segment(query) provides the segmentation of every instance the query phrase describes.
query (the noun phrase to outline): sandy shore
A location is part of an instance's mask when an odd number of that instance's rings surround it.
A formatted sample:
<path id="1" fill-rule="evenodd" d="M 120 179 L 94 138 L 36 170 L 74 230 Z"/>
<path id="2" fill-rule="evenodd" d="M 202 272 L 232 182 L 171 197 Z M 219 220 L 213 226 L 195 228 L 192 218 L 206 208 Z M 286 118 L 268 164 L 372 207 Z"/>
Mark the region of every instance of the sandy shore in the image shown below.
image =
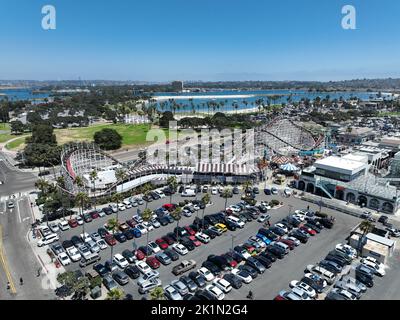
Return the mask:
<path id="1" fill-rule="evenodd" d="M 158 101 L 173 99 L 175 100 L 192 99 L 236 99 L 251 98 L 257 96 L 255 95 L 181 95 L 177 96 L 159 96 L 151 97 L 154 99 Z"/>

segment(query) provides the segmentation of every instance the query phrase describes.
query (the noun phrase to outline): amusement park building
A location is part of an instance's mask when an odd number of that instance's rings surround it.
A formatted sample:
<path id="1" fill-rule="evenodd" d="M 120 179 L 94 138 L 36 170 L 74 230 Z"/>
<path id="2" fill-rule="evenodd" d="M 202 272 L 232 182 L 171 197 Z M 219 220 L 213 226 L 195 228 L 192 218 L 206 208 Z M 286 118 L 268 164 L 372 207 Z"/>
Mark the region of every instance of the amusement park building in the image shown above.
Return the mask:
<path id="1" fill-rule="evenodd" d="M 358 155 L 353 155 L 346 157 L 342 157 L 332 156 L 316 161 L 313 166 L 304 169 L 297 181 L 297 189 L 330 198 L 346 201 L 350 203 L 357 204 L 380 212 L 396 214 L 400 207 L 400 199 L 397 195 L 397 188 L 386 183 L 381 185 L 376 177 L 368 173 L 369 164 Z"/>

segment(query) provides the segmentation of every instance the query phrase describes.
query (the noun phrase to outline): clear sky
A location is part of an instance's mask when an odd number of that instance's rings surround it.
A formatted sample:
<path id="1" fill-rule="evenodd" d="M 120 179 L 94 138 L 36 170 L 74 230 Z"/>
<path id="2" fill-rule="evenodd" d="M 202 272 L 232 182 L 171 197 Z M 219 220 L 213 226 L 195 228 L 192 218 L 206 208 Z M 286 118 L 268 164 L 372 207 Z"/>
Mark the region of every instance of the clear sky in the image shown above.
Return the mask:
<path id="1" fill-rule="evenodd" d="M 43 0 L 0 0 L 0 79 L 87 79 L 166 81 L 177 79 L 192 80 L 334 80 L 379 77 L 400 77 L 400 1 L 395 0 L 200 0 Z M 57 30 L 44 31 L 41 27 L 42 5 L 53 4 L 57 11 Z M 341 8 L 347 4 L 354 5 L 357 11 L 357 30 L 344 30 L 341 26 Z"/>

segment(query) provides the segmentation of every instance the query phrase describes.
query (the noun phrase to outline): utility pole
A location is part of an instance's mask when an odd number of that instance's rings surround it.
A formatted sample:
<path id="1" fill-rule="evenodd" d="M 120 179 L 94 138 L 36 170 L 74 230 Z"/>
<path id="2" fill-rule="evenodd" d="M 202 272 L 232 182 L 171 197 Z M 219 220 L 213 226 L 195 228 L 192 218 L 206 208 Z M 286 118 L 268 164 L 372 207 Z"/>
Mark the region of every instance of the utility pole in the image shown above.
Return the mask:
<path id="1" fill-rule="evenodd" d="M 234 239 L 237 237 L 235 235 L 231 235 L 231 242 L 232 240 L 231 245 L 231 251 L 233 251 L 234 245 Z"/>

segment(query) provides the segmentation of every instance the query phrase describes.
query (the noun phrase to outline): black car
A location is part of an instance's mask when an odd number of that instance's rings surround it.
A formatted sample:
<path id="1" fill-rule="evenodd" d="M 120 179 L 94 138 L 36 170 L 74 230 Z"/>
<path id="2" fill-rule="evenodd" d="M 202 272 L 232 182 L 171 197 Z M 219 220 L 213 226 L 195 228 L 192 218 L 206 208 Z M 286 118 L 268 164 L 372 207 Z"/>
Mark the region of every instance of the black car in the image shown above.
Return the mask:
<path id="1" fill-rule="evenodd" d="M 388 216 L 382 215 L 381 215 L 378 220 L 378 222 L 379 222 L 383 224 L 387 223 L 389 219 Z"/>
<path id="2" fill-rule="evenodd" d="M 316 281 L 313 280 L 307 277 L 305 277 L 301 279 L 301 282 L 303 282 L 307 284 L 315 290 L 316 292 L 321 293 L 324 291 L 324 287 L 322 282 Z"/>
<path id="3" fill-rule="evenodd" d="M 114 234 L 114 238 L 119 242 L 122 243 L 127 241 L 127 239 L 125 235 L 123 233 L 119 232 Z"/>
<path id="4" fill-rule="evenodd" d="M 224 223 L 225 221 L 225 215 L 222 213 L 215 213 L 217 214 L 213 214 L 213 216 L 217 221 L 219 223 Z"/>
<path id="5" fill-rule="evenodd" d="M 231 257 L 238 263 L 242 262 L 244 259 L 241 255 L 234 251 L 231 251 L 225 254 Z"/>
<path id="6" fill-rule="evenodd" d="M 250 222 L 254 220 L 253 216 L 247 211 L 243 211 L 243 212 L 239 214 L 239 218 L 245 222 Z"/>
<path id="7" fill-rule="evenodd" d="M 79 245 L 83 244 L 83 243 L 82 239 L 78 236 L 73 236 L 71 239 L 71 241 L 75 247 L 78 247 Z"/>
<path id="8" fill-rule="evenodd" d="M 93 268 L 98 274 L 102 277 L 108 273 L 108 269 L 102 264 L 100 263 L 98 263 L 94 265 Z"/>
<path id="9" fill-rule="evenodd" d="M 198 227 L 199 228 L 204 229 L 208 229 L 208 228 L 210 224 L 205 220 L 201 219 L 197 217 L 194 220 L 193 224 L 197 225 Z"/>
<path id="10" fill-rule="evenodd" d="M 321 229 L 315 225 L 308 223 L 306 223 L 305 226 L 317 232 L 318 233 L 322 232 L 321 231 Z"/>
<path id="11" fill-rule="evenodd" d="M 268 247 L 267 247 L 266 251 L 271 253 L 280 259 L 283 259 L 285 255 L 285 252 L 281 250 L 279 250 L 281 249 L 275 246 L 270 246 Z"/>
<path id="12" fill-rule="evenodd" d="M 332 261 L 338 264 L 342 267 L 345 267 L 343 266 L 347 265 L 347 261 L 343 258 L 339 256 L 331 254 L 328 254 L 325 259 L 325 260 Z"/>
<path id="13" fill-rule="evenodd" d="M 153 200 L 152 196 L 149 194 L 147 194 L 143 196 L 142 199 L 147 202 L 152 202 Z"/>
<path id="14" fill-rule="evenodd" d="M 241 288 L 243 283 L 241 279 L 235 275 L 231 273 L 226 273 L 225 275 L 224 273 L 223 279 L 230 283 L 233 288 L 235 289 L 239 289 Z"/>
<path id="15" fill-rule="evenodd" d="M 204 221 L 211 225 L 214 225 L 218 223 L 218 221 L 211 215 L 208 215 L 204 216 Z"/>
<path id="16" fill-rule="evenodd" d="M 180 243 L 186 247 L 189 251 L 193 251 L 195 248 L 195 246 L 191 240 L 187 238 L 182 238 L 180 241 Z"/>
<path id="17" fill-rule="evenodd" d="M 322 230 L 324 227 L 321 223 L 315 220 L 311 219 L 309 221 L 308 219 L 308 224 L 314 225 L 320 229 Z"/>
<path id="18" fill-rule="evenodd" d="M 349 300 L 347 299 L 342 295 L 336 292 L 332 291 L 331 291 L 326 295 L 325 300 Z"/>
<path id="19" fill-rule="evenodd" d="M 331 255 L 338 256 L 342 258 L 348 265 L 351 264 L 352 260 L 352 258 L 350 258 L 347 254 L 334 250 L 332 250 L 328 253 Z"/>
<path id="20" fill-rule="evenodd" d="M 260 255 L 254 258 L 256 259 L 266 268 L 270 268 L 272 264 L 271 260 L 265 257 L 265 256 Z"/>
<path id="21" fill-rule="evenodd" d="M 139 269 L 134 265 L 130 265 L 126 267 L 124 271 L 130 278 L 135 279 L 139 278 L 139 277 L 141 274 Z"/>
<path id="22" fill-rule="evenodd" d="M 270 252 L 265 251 L 261 253 L 260 256 L 262 256 L 268 259 L 272 262 L 275 262 L 277 259 L 277 257 L 273 254 Z"/>
<path id="23" fill-rule="evenodd" d="M 359 281 L 365 285 L 370 288 L 373 287 L 374 283 L 373 278 L 370 276 L 360 272 L 356 272 L 358 271 L 356 269 L 355 278 L 355 279 Z"/>
<path id="24" fill-rule="evenodd" d="M 230 221 L 223 221 L 225 222 L 221 222 L 224 224 L 225 224 L 225 225 L 229 231 L 235 231 L 237 228 L 236 224 Z"/>
<path id="25" fill-rule="evenodd" d="M 168 221 L 169 225 L 170 224 L 175 222 L 174 218 L 170 215 L 165 215 L 165 217 Z"/>
<path id="26" fill-rule="evenodd" d="M 257 270 L 250 266 L 245 264 L 246 265 L 242 265 L 237 269 L 241 270 L 245 270 L 246 271 L 251 275 L 252 279 L 253 279 L 257 278 L 258 274 Z"/>
<path id="27" fill-rule="evenodd" d="M 270 229 L 261 228 L 258 230 L 258 234 L 259 233 L 263 235 L 273 241 L 275 241 L 279 240 L 279 236 L 270 230 Z"/>
<path id="28" fill-rule="evenodd" d="M 155 200 L 156 200 L 160 199 L 160 196 L 155 192 L 150 192 L 151 197 Z"/>
<path id="29" fill-rule="evenodd" d="M 251 258 L 248 258 L 245 264 L 246 265 L 250 266 L 250 267 L 255 269 L 257 272 L 261 274 L 265 272 L 265 269 L 263 264 L 254 257 L 249 257 Z"/>
<path id="30" fill-rule="evenodd" d="M 209 255 L 207 259 L 209 261 L 216 265 L 216 266 L 222 270 L 228 270 L 230 269 L 230 265 L 226 258 L 225 258 L 221 256 L 213 255 Z"/>
<path id="31" fill-rule="evenodd" d="M 121 252 L 123 253 L 121 253 L 124 258 L 130 263 L 134 263 L 136 260 L 136 258 L 132 251 L 128 250 L 130 249 L 126 249 Z"/>
<path id="32" fill-rule="evenodd" d="M 208 230 L 204 230 L 203 233 L 208 234 L 206 235 L 210 236 L 211 239 L 213 239 L 218 236 L 220 235 L 216 232 L 210 229 L 206 229 Z"/>
<path id="33" fill-rule="evenodd" d="M 303 244 L 308 242 L 308 237 L 298 230 L 295 230 L 291 232 L 290 235 L 291 236 L 297 239 L 302 243 L 303 243 Z"/>
<path id="34" fill-rule="evenodd" d="M 187 232 L 183 227 L 175 227 L 173 231 L 173 233 L 178 235 L 179 237 L 183 237 L 189 234 Z"/>
<path id="35" fill-rule="evenodd" d="M 124 230 L 123 234 L 127 239 L 128 240 L 132 240 L 134 237 L 134 232 L 130 229 L 125 231 Z"/>
<path id="36" fill-rule="evenodd" d="M 166 234 L 168 235 L 167 236 L 174 240 L 176 242 L 177 241 L 177 237 L 175 233 L 174 232 L 170 232 Z"/>
<path id="37" fill-rule="evenodd" d="M 268 229 L 277 235 L 280 236 L 284 236 L 286 234 L 284 230 L 280 228 L 273 226 Z"/>
<path id="38" fill-rule="evenodd" d="M 175 243 L 175 240 L 169 236 L 167 235 L 163 236 L 162 239 L 166 242 L 167 242 L 168 245 L 173 245 L 171 244 Z"/>
<path id="39" fill-rule="evenodd" d="M 106 207 L 102 209 L 105 214 L 107 215 L 111 215 L 113 212 L 111 208 L 110 207 Z"/>
<path id="40" fill-rule="evenodd" d="M 70 240 L 66 240 L 62 242 L 62 247 L 66 250 L 67 248 L 74 247 L 74 243 Z"/>
<path id="41" fill-rule="evenodd" d="M 167 217 L 165 216 L 161 217 L 160 216 L 159 221 L 162 226 L 165 226 L 169 224 L 169 221 Z"/>
<path id="42" fill-rule="evenodd" d="M 254 194 L 259 194 L 259 188 L 258 187 L 254 187 L 252 191 L 253 191 Z"/>
<path id="43" fill-rule="evenodd" d="M 216 265 L 213 263 L 209 261 L 204 261 L 201 266 L 206 268 L 212 273 L 216 276 L 218 276 L 220 275 L 222 270 Z"/>
<path id="44" fill-rule="evenodd" d="M 198 232 L 200 229 L 199 230 L 198 225 L 194 224 L 191 224 L 188 226 L 196 232 Z"/>
<path id="45" fill-rule="evenodd" d="M 107 234 L 109 234 L 109 233 L 105 228 L 101 227 L 100 227 L 97 231 L 100 236 L 100 237 L 104 239 Z"/>
<path id="46" fill-rule="evenodd" d="M 318 264 L 327 270 L 332 272 L 333 273 L 337 274 L 341 272 L 343 268 L 342 267 L 342 266 L 332 261 L 328 260 L 323 260 Z"/>
<path id="47" fill-rule="evenodd" d="M 209 291 L 204 290 L 200 290 L 195 293 L 195 296 L 201 299 L 202 300 L 210 301 L 215 300 L 219 300 L 208 292 Z"/>
<path id="48" fill-rule="evenodd" d="M 197 290 L 198 288 L 198 286 L 189 276 L 185 275 L 184 275 L 179 278 L 179 280 L 183 283 L 184 283 L 191 293 Z"/>
<path id="49" fill-rule="evenodd" d="M 141 246 L 137 249 L 141 251 L 147 256 L 151 255 L 151 253 L 150 249 L 146 246 Z"/>
<path id="50" fill-rule="evenodd" d="M 170 249 L 165 249 L 164 252 L 172 261 L 175 261 L 179 259 L 179 255 L 174 250 Z"/>
<path id="51" fill-rule="evenodd" d="M 190 272 L 189 275 L 190 279 L 194 281 L 197 285 L 200 288 L 205 287 L 207 283 L 205 277 L 198 273 L 193 271 L 194 272 Z"/>
<path id="52" fill-rule="evenodd" d="M 314 220 L 317 221 L 323 226 L 328 229 L 331 229 L 333 227 L 334 223 L 335 222 L 328 218 L 318 218 Z"/>

